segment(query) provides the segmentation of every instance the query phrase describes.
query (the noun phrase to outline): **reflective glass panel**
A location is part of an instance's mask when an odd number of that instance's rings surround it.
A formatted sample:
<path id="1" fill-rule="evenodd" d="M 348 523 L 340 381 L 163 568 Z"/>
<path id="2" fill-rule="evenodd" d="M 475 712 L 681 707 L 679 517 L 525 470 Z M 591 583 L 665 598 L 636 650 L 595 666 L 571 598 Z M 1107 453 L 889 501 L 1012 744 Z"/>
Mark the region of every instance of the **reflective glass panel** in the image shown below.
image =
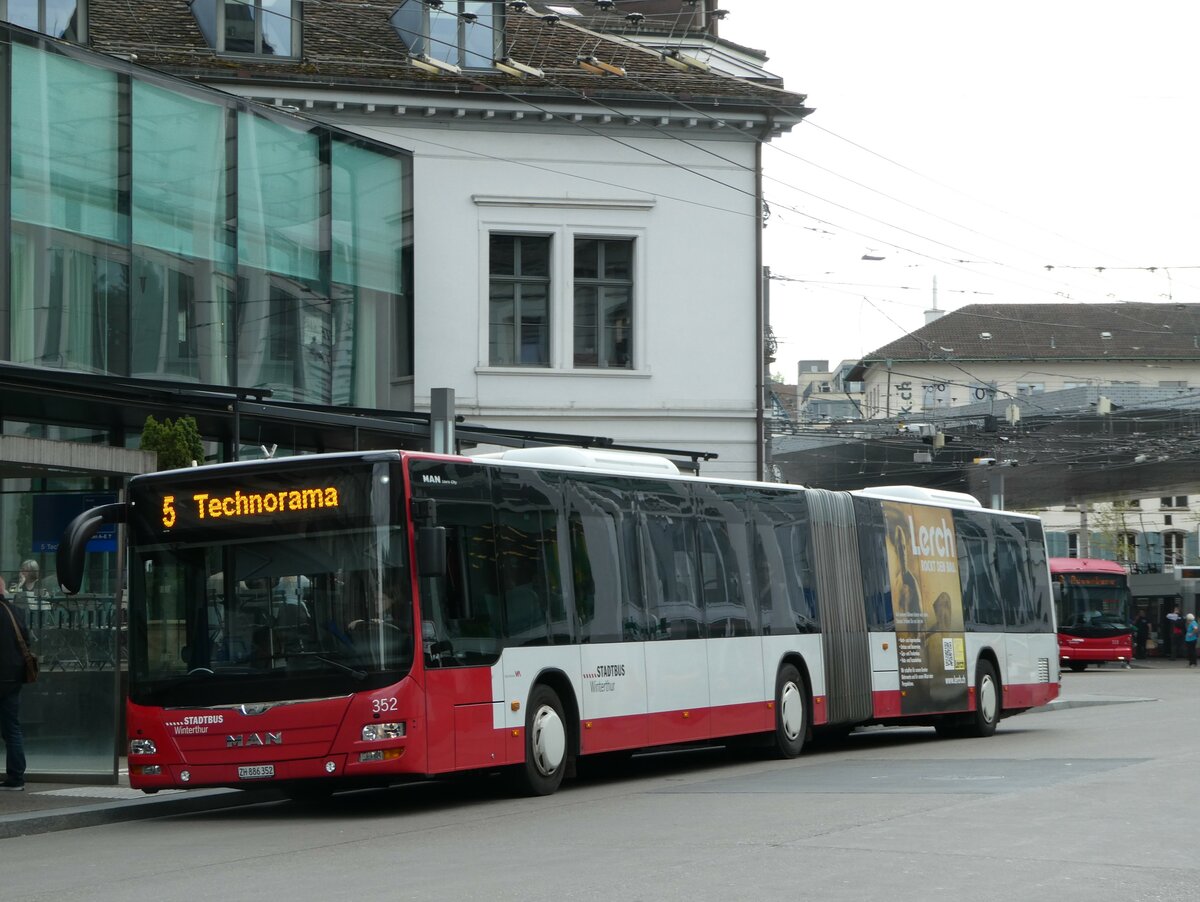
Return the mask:
<path id="1" fill-rule="evenodd" d="M 334 142 L 332 152 L 333 174 L 333 281 L 393 293 L 401 293 L 401 251 L 403 232 L 403 172 L 401 160 L 342 142 Z"/>
<path id="2" fill-rule="evenodd" d="M 262 0 L 262 17 L 261 54 L 284 56 L 293 56 L 293 0 Z"/>
<path id="3" fill-rule="evenodd" d="M 467 0 L 462 3 L 463 12 L 473 14 L 478 18 L 473 22 L 465 23 L 463 37 L 463 66 L 475 68 L 489 68 L 493 65 L 498 25 L 501 30 L 504 24 L 494 15 L 495 3 L 475 0 Z"/>
<path id="4" fill-rule="evenodd" d="M 76 20 L 77 8 L 76 0 L 45 0 L 45 34 L 58 38 L 77 39 L 78 29 Z"/>
<path id="5" fill-rule="evenodd" d="M 118 75 L 19 44 L 12 44 L 12 216 L 17 220 L 113 241 L 125 241 L 126 219 L 118 211 Z"/>
<path id="6" fill-rule="evenodd" d="M 134 244 L 217 263 L 227 268 L 233 264 L 233 250 L 225 224 L 226 208 L 225 109 L 135 80 L 133 87 L 132 191 L 133 237 Z"/>
<path id="7" fill-rule="evenodd" d="M 224 50 L 228 52 L 256 53 L 255 37 L 254 4 L 249 0 L 226 0 L 224 11 Z"/>
<path id="8" fill-rule="evenodd" d="M 39 0 L 8 0 L 6 20 L 13 24 L 25 28 L 36 31 L 40 29 L 39 14 Z"/>
<path id="9" fill-rule="evenodd" d="M 239 216 L 238 258 L 240 263 L 260 269 L 307 279 L 317 279 L 319 258 L 320 172 L 317 135 L 313 132 L 300 131 L 248 113 L 239 113 L 238 154 L 239 167 L 238 196 Z"/>

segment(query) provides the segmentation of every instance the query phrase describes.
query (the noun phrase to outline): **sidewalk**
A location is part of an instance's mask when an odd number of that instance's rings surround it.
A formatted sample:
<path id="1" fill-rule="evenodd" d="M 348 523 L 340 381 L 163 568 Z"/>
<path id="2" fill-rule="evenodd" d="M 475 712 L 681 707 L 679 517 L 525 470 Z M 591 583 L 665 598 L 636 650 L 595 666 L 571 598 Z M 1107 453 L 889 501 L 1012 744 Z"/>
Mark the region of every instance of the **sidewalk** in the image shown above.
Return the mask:
<path id="1" fill-rule="evenodd" d="M 129 788 L 127 775 L 122 772 L 119 784 L 102 786 L 75 783 L 27 782 L 24 792 L 0 792 L 0 839 L 141 819 L 229 808 L 281 799 L 278 791 L 266 788 L 250 790 L 225 789 L 165 790 L 151 795 Z"/>

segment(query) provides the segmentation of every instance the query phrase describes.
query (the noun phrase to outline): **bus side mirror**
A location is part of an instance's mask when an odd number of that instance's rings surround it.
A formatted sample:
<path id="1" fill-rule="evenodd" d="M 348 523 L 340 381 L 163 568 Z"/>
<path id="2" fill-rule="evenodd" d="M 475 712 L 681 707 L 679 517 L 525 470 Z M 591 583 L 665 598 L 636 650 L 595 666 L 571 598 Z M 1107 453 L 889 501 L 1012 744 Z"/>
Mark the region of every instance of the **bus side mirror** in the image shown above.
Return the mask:
<path id="1" fill-rule="evenodd" d="M 418 528 L 416 536 L 417 548 L 418 577 L 436 577 L 445 575 L 447 565 L 446 532 L 445 527 L 423 526 Z"/>

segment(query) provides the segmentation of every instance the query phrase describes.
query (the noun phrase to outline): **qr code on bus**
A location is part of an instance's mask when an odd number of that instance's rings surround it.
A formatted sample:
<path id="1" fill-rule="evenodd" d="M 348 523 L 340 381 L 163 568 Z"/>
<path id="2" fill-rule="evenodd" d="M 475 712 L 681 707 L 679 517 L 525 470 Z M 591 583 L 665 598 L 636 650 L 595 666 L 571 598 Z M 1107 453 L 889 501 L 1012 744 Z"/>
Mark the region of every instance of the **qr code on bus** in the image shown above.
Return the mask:
<path id="1" fill-rule="evenodd" d="M 942 642 L 943 652 L 943 667 L 947 670 L 952 670 L 956 669 L 956 661 L 954 651 L 954 640 L 951 638 L 943 638 Z"/>

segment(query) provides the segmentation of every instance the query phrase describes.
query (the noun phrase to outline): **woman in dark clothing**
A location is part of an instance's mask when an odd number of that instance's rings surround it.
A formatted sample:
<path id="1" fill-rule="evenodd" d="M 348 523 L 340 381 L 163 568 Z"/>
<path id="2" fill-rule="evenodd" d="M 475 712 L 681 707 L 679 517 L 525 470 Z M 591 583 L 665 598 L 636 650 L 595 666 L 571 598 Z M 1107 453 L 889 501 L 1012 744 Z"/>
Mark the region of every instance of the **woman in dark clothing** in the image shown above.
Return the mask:
<path id="1" fill-rule="evenodd" d="M 21 640 L 28 647 L 30 638 L 23 611 L 7 599 L 5 582 L 0 576 L 0 735 L 6 747 L 6 778 L 0 785 L 0 791 L 20 791 L 24 789 L 26 762 L 23 745 L 23 736 L 19 719 L 19 695 L 25 679 L 25 659 L 21 649 Z"/>

